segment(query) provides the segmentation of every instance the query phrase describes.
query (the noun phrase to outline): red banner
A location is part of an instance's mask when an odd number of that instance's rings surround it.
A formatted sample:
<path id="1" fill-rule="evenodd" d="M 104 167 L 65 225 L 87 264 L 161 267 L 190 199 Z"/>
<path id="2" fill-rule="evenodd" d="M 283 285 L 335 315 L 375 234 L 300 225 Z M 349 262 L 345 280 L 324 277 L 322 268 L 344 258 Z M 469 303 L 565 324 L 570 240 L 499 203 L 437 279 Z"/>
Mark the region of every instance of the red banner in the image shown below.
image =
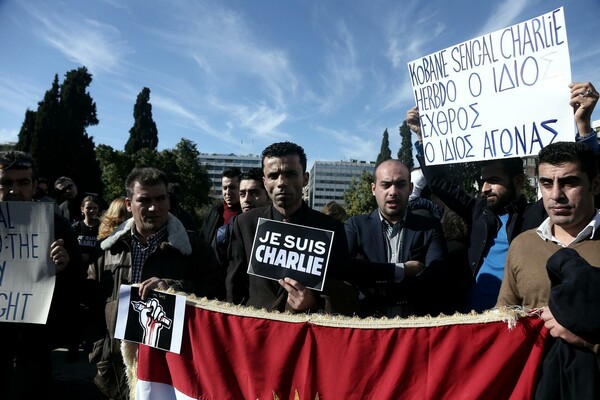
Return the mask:
<path id="1" fill-rule="evenodd" d="M 138 400 L 181 398 L 208 399 L 413 399 L 532 399 L 543 353 L 546 333 L 539 317 L 517 318 L 511 330 L 498 313 L 492 314 L 399 320 L 363 320 L 317 315 L 307 317 L 265 313 L 244 308 L 222 307 L 228 312 L 218 312 L 189 305 L 186 309 L 186 326 L 180 355 L 139 345 L 136 392 Z M 247 315 L 235 315 L 236 310 Z"/>

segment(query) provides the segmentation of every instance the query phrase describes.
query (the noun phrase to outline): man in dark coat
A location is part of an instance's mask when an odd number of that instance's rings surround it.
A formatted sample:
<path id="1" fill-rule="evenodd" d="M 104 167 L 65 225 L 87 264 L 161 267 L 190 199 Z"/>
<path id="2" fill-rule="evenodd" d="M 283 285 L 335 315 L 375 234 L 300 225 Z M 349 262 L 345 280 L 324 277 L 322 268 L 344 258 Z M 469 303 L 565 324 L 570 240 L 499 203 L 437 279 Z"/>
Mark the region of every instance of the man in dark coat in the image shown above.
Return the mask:
<path id="1" fill-rule="evenodd" d="M 378 208 L 371 213 L 351 217 L 345 225 L 350 255 L 374 263 L 391 263 L 396 267 L 395 272 L 396 276 L 393 283 L 373 285 L 360 285 L 365 298 L 361 302 L 361 312 L 362 316 L 377 315 L 390 317 L 415 315 L 438 314 L 442 311 L 441 305 L 449 301 L 442 290 L 447 282 L 445 261 L 447 254 L 446 245 L 440 222 L 435 218 L 416 214 L 409 211 L 407 206 L 412 187 L 409 169 L 400 160 L 386 160 L 375 169 L 372 191 L 377 200 Z"/>
<path id="2" fill-rule="evenodd" d="M 444 166 L 426 166 L 423 155 L 422 135 L 418 109 L 414 107 L 407 111 L 407 124 L 417 135 L 418 142 L 416 144 L 417 156 L 428 186 L 435 195 L 469 224 L 470 232 L 470 242 L 468 250 L 469 263 L 472 273 L 473 281 L 468 298 L 467 311 L 473 309 L 479 312 L 494 307 L 503 277 L 504 265 L 509 244 L 522 230 L 524 214 L 529 206 L 521 192 L 525 177 L 521 158 L 512 158 L 493 160 L 483 164 L 481 170 L 482 196 L 476 197 L 470 196 L 446 176 Z"/>
<path id="3" fill-rule="evenodd" d="M 228 301 L 271 310 L 299 312 L 321 310 L 351 314 L 358 309 L 358 295 L 351 286 L 344 284 L 343 280 L 351 275 L 351 268 L 344 228 L 343 224 L 331 217 L 309 208 L 302 198 L 302 189 L 308 182 L 307 159 L 302 147 L 289 142 L 271 144 L 263 152 L 263 163 L 264 183 L 273 205 L 251 210 L 236 217 L 234 224 L 231 246 L 231 254 L 226 283 Z M 277 281 L 247 274 L 248 264 L 259 217 L 333 231 L 334 235 L 333 243 L 324 290 L 320 293 L 307 288 L 301 283 L 288 277 Z M 393 269 L 388 269 L 388 277 L 393 276 Z"/>
<path id="4" fill-rule="evenodd" d="M 98 372 L 95 381 L 107 396 L 114 398 L 127 398 L 128 393 L 118 341 L 114 340 L 114 332 L 120 284 L 139 284 L 140 295 L 144 300 L 153 289 L 165 290 L 170 288 L 212 298 L 224 294 L 224 284 L 219 273 L 215 256 L 209 246 L 200 240 L 193 232 L 187 231 L 181 222 L 169 213 L 168 178 L 163 172 L 154 168 L 135 168 L 128 176 L 126 182 L 126 206 L 133 216 L 108 237 L 102 241 L 100 246 L 103 252 L 94 265 L 90 267 L 88 277 L 97 280 L 106 291 L 106 312 L 108 335 L 102 346 L 110 347 L 113 375 L 103 371 L 101 345 L 95 345 L 96 353 L 93 357 L 98 364 Z"/>
<path id="5" fill-rule="evenodd" d="M 63 217 L 54 214 L 54 234 L 55 240 L 48 251 L 56 270 L 56 282 L 46 325 L 15 323 L 0 323 L 0 385 L 2 392 L 8 396 L 12 394 L 19 398 L 47 398 L 52 389 L 50 384 L 52 367 L 51 360 L 51 349 L 58 344 L 65 345 L 69 334 L 74 331 L 73 324 L 77 323 L 75 314 L 77 305 L 74 301 L 75 284 L 81 273 L 81 257 L 77 240 L 67 221 Z M 33 195 L 36 185 L 36 163 L 29 154 L 18 151 L 1 151 L 0 156 L 0 201 L 32 201 Z M 14 359 L 15 369 L 11 374 Z"/>
<path id="6" fill-rule="evenodd" d="M 223 277 L 225 277 L 228 260 L 227 259 L 227 233 L 231 219 L 242 212 L 240 204 L 239 188 L 241 171 L 239 168 L 227 168 L 222 173 L 222 188 L 223 202 L 213 207 L 205 217 L 202 225 L 200 237 L 213 248 L 220 264 L 221 264 Z"/>

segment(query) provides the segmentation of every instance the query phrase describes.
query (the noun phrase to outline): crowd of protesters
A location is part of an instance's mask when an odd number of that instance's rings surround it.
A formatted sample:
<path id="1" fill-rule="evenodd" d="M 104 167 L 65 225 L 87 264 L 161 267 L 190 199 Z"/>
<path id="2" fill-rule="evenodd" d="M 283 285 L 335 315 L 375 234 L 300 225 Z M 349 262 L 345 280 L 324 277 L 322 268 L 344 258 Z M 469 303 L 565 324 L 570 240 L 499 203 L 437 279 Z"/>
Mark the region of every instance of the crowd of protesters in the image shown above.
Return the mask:
<path id="1" fill-rule="evenodd" d="M 386 160 L 376 167 L 371 191 L 378 205 L 370 214 L 348 217 L 342 206 L 332 202 L 321 212 L 310 208 L 303 198 L 303 189 L 308 183 L 307 158 L 302 147 L 292 142 L 273 143 L 262 152 L 262 168 L 247 170 L 227 169 L 222 174 L 223 197 L 198 227 L 191 216 L 195 210 L 182 210 L 177 201 L 177 188 L 163 171 L 150 167 L 133 169 L 124 183 L 124 196 L 112 200 L 108 208 L 97 195 L 80 193 L 74 180 L 61 176 L 54 184 L 54 200 L 47 181 L 38 177 L 35 162 L 28 154 L 15 151 L 0 152 L 0 185 L 1 201 L 55 201 L 55 240 L 49 253 L 56 268 L 57 283 L 48 325 L 0 324 L 0 342 L 3 346 L 0 377 L 18 377 L 11 382 L 23 399 L 43 394 L 43 385 L 19 385 L 33 374 L 46 383 L 51 367 L 47 352 L 58 345 L 69 348 L 69 358 L 76 358 L 81 345 L 99 367 L 95 382 L 109 398 L 128 398 L 118 340 L 113 337 L 120 284 L 138 284 L 143 300 L 153 289 L 172 289 L 252 307 L 296 313 L 321 311 L 360 317 L 407 317 L 487 310 L 499 304 L 539 309 L 549 331 L 564 347 L 556 346 L 556 356 L 581 352 L 573 362 L 592 383 L 562 395 L 598 395 L 599 326 L 588 321 L 598 307 L 585 302 L 599 300 L 578 296 L 576 306 L 550 289 L 563 283 L 563 275 L 547 277 L 546 262 L 554 268 L 576 261 L 593 269 L 600 266 L 600 217 L 598 211 L 598 143 L 589 122 L 599 94 L 590 82 L 571 84 L 571 102 L 579 132 L 576 143 L 553 143 L 542 150 L 538 169 L 542 199 L 536 204 L 527 204 L 521 191 L 525 177 L 521 159 L 502 159 L 482 163 L 480 195 L 470 197 L 444 175 L 444 169 L 424 164 L 418 108 L 407 110 L 407 124 L 417 136 L 416 148 L 420 169 L 411 172 L 400 160 Z M 255 232 L 261 218 L 335 232 L 323 291 L 312 290 L 296 279 L 271 280 L 247 274 Z M 569 387 L 559 365 L 547 363 L 548 376 L 542 380 L 540 396 Z M 579 280 L 597 286 L 597 277 L 586 274 Z M 70 313 L 53 313 L 57 306 Z M 564 309 L 577 310 L 577 314 L 565 314 Z M 536 261 L 531 269 L 523 260 Z"/>

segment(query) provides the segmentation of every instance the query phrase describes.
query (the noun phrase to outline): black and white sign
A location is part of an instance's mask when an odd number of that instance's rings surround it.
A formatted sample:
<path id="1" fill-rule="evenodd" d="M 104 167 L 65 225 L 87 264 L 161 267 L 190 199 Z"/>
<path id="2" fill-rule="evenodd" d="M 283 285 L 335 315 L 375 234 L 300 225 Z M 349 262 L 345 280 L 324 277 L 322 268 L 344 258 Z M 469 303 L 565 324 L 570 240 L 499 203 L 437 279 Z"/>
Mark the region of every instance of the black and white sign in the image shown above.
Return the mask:
<path id="1" fill-rule="evenodd" d="M 156 348 L 180 354 L 182 338 L 185 308 L 185 296 L 175 295 L 156 291 L 152 291 L 146 299 L 142 300 L 139 294 L 139 286 L 121 285 L 120 289 L 117 322 L 115 333 L 115 338 L 144 344 Z"/>
<path id="2" fill-rule="evenodd" d="M 296 280 L 305 286 L 315 290 L 322 291 L 325 280 L 329 257 L 333 240 L 334 232 L 310 227 L 259 218 L 248 269 L 248 273 L 270 279 L 277 280 L 288 277 Z"/>

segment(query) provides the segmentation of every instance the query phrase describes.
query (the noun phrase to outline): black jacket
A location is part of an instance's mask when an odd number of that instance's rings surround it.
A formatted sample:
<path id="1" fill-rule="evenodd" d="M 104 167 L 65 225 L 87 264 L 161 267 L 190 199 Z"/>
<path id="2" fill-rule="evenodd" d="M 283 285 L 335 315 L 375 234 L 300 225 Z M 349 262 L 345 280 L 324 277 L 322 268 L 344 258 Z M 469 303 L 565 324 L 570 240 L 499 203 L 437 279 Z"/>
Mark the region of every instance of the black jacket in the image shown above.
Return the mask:
<path id="1" fill-rule="evenodd" d="M 408 211 L 404 223 L 404 235 L 401 258 L 401 262 L 412 260 L 423 262 L 425 270 L 415 277 L 405 277 L 401 283 L 385 282 L 377 282 L 374 286 L 367 279 L 359 283 L 360 290 L 366 297 L 362 302 L 363 316 L 376 315 L 383 315 L 388 317 L 416 315 L 439 314 L 442 301 L 449 302 L 446 293 L 442 294 L 445 285 L 451 277 L 446 265 L 447 253 L 446 243 L 439 220 L 435 218 L 419 215 Z M 372 212 L 352 217 L 346 222 L 345 227 L 350 255 L 378 264 L 388 264 L 386 244 L 378 208 Z M 372 268 L 377 266 L 372 264 L 366 267 Z"/>
<path id="2" fill-rule="evenodd" d="M 287 304 L 287 292 L 275 281 L 248 274 L 248 263 L 252 251 L 252 247 L 259 218 L 274 219 L 273 205 L 260 208 L 253 209 L 236 217 L 233 224 L 233 237 L 231 243 L 231 256 L 227 273 L 226 285 L 227 289 L 227 300 L 236 303 L 269 310 L 288 311 L 293 311 Z M 351 314 L 358 309 L 358 293 L 351 287 L 342 283 L 353 279 L 344 227 L 342 223 L 327 215 L 311 209 L 303 202 L 302 206 L 291 218 L 291 222 L 296 224 L 334 231 L 333 245 L 331 251 L 324 290 L 320 294 L 322 303 L 320 308 L 330 312 Z"/>
<path id="3" fill-rule="evenodd" d="M 470 240 L 468 248 L 468 258 L 473 277 L 475 277 L 496 236 L 500 225 L 500 221 L 497 215 L 486 208 L 486 198 L 470 196 L 458 186 L 450 182 L 446 177 L 443 166 L 426 166 L 422 156 L 417 156 L 429 188 L 437 196 L 451 209 L 461 217 L 466 220 L 470 228 Z M 507 208 L 509 213 L 509 218 L 507 226 L 507 235 L 509 243 L 519 234 L 523 231 L 524 215 L 529 206 L 523 195 Z"/>

